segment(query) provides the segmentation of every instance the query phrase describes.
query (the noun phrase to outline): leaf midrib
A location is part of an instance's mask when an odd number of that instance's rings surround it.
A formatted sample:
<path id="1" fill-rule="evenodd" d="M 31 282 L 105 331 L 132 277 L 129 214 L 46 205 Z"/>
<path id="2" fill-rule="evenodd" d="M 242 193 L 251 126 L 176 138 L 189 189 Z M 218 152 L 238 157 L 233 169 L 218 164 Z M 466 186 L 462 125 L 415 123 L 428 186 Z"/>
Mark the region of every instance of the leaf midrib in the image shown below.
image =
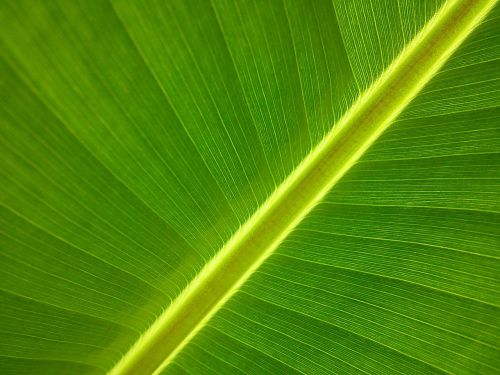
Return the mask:
<path id="1" fill-rule="evenodd" d="M 109 374 L 148 374 L 161 372 L 209 320 L 273 252 L 287 236 L 356 162 L 422 89 L 494 5 L 497 0 L 456 0 L 445 4 L 406 47 L 400 55 L 346 113 L 325 137 L 298 166 L 244 225 L 233 236 L 205 266 L 186 288 L 113 368 Z"/>

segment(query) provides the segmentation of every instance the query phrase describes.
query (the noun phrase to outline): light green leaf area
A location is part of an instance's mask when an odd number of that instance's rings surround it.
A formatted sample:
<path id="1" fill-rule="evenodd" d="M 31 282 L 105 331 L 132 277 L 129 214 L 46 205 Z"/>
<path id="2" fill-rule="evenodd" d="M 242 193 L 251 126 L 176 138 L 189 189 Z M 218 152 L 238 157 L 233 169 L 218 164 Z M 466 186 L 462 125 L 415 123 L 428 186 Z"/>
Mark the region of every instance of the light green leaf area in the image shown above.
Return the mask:
<path id="1" fill-rule="evenodd" d="M 147 347 L 147 329 L 193 285 L 203 286 L 205 271 L 232 239 L 250 232 L 255 212 L 266 212 L 279 204 L 269 198 L 303 163 L 361 96 L 368 99 L 386 69 L 439 14 L 444 2 L 435 0 L 323 0 L 55 1 L 5 0 L 0 2 L 0 374 L 79 374 L 128 373 L 119 366 L 139 347 Z M 212 318 L 201 322 L 170 356 L 157 345 L 146 351 L 161 358 L 154 363 L 139 355 L 135 373 L 190 374 L 499 374 L 500 370 L 500 7 L 487 0 L 450 1 L 466 13 L 486 3 L 493 8 L 466 31 L 451 27 L 436 39 L 446 41 L 463 31 L 471 32 L 436 74 L 403 109 L 387 130 L 357 159 L 348 163 L 339 156 L 331 161 L 348 169 L 314 208 L 289 229 L 271 250 L 271 238 L 263 237 L 270 254 L 237 285 L 232 280 L 237 276 L 213 270 L 215 283 L 227 292 L 216 300 Z M 207 286 L 200 303 L 185 304 L 189 312 L 203 311 L 212 291 Z M 264 228 L 293 221 L 286 204 L 277 222 L 266 220 Z M 304 181 L 304 201 L 317 187 L 319 178 Z M 382 103 L 395 103 L 400 92 L 385 90 Z M 347 128 L 344 135 L 357 148 L 356 138 Z M 253 250 L 264 252 L 255 234 Z M 170 323 L 181 327 L 185 315 Z M 434 46 L 423 46 L 427 57 Z"/>

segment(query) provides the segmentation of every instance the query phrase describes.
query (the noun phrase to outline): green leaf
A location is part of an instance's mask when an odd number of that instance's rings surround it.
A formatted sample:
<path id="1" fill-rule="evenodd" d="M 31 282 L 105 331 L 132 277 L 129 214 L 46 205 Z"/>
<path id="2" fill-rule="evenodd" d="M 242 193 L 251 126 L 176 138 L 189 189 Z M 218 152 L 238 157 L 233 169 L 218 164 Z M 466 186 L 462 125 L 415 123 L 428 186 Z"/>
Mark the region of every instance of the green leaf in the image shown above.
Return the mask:
<path id="1" fill-rule="evenodd" d="M 45 1 L 1 1 L 0 6 L 0 132 L 1 152 L 0 369 L 1 374 L 161 374 L 424 373 L 493 374 L 500 370 L 500 38 L 500 8 L 494 0 L 420 1 L 254 1 Z"/>

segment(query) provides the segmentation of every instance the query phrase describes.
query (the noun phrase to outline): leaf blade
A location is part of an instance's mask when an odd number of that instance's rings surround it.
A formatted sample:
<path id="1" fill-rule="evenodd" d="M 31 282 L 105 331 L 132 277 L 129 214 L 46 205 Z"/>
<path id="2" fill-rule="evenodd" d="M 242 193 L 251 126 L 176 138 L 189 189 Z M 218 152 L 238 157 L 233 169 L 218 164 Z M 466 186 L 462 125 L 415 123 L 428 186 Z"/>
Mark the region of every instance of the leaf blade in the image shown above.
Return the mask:
<path id="1" fill-rule="evenodd" d="M 27 326 L 25 331 L 13 330 L 14 336 L 6 335 L 2 341 L 9 348 L 1 354 L 47 360 L 59 363 L 55 368 L 64 372 L 64 363 L 71 367 L 71 361 L 97 365 L 96 372 L 101 372 L 123 352 L 153 320 L 168 300 L 176 296 L 180 287 L 186 284 L 213 253 L 238 227 L 274 187 L 280 176 L 285 176 L 308 150 L 306 144 L 322 137 L 322 107 L 315 118 L 314 95 L 321 82 L 308 82 L 309 77 L 315 78 L 315 69 L 325 68 L 316 58 L 325 53 L 315 49 L 305 52 L 306 58 L 296 47 L 300 38 L 315 38 L 317 35 L 299 34 L 293 26 L 294 22 L 303 22 L 315 30 L 317 26 L 314 17 L 304 17 L 290 10 L 291 4 L 286 5 L 285 13 L 278 4 L 274 12 L 286 17 L 276 22 L 268 14 L 252 21 L 264 23 L 259 30 L 260 36 L 251 36 L 257 40 L 287 38 L 287 33 L 280 30 L 292 26 L 292 42 L 285 45 L 294 48 L 284 50 L 261 47 L 261 61 L 269 63 L 263 67 L 256 66 L 252 74 L 266 72 L 268 80 L 262 80 L 260 84 L 249 85 L 243 94 L 235 89 L 237 100 L 233 104 L 245 109 L 245 100 L 252 95 L 251 90 L 262 90 L 269 103 L 254 102 L 253 112 L 236 116 L 245 126 L 252 124 L 260 110 L 259 104 L 271 112 L 261 118 L 269 118 L 273 127 L 267 127 L 265 122 L 261 123 L 261 137 L 271 137 L 270 141 L 280 152 L 265 151 L 270 163 L 275 163 L 278 174 L 265 177 L 257 176 L 256 183 L 247 191 L 244 186 L 248 184 L 247 176 L 260 173 L 258 166 L 266 166 L 266 160 L 260 155 L 256 168 L 246 156 L 246 173 L 237 170 L 239 163 L 236 156 L 223 160 L 225 155 L 230 152 L 232 139 L 239 139 L 237 149 L 247 146 L 247 156 L 253 146 L 244 145 L 244 139 L 236 132 L 226 139 L 220 121 L 215 121 L 219 107 L 230 110 L 231 102 L 221 96 L 217 98 L 217 106 L 210 105 L 209 91 L 198 91 L 203 94 L 192 103 L 199 106 L 206 100 L 203 114 L 207 113 L 212 119 L 207 129 L 221 131 L 218 139 L 223 141 L 224 152 L 217 154 L 218 150 L 213 145 L 204 149 L 200 145 L 205 141 L 202 136 L 193 144 L 193 134 L 199 135 L 201 130 L 193 132 L 193 127 L 198 121 L 195 116 L 188 127 L 182 123 L 192 116 L 188 111 L 179 119 L 178 104 L 186 98 L 180 95 L 175 106 L 166 100 L 154 74 L 150 72 L 147 63 L 130 41 L 126 31 L 122 28 L 113 8 L 106 3 L 95 2 L 84 6 L 60 4 L 55 3 L 53 8 L 45 11 L 45 4 L 37 7 L 27 1 L 25 10 L 3 19 L 2 24 L 10 30 L 2 35 L 2 56 L 14 70 L 7 68 L 2 72 L 2 85 L 6 80 L 10 83 L 2 88 L 2 131 L 6 131 L 2 136 L 2 164 L 9 167 L 6 178 L 8 189 L 3 190 L 2 201 L 17 212 L 2 212 L 2 229 L 6 228 L 15 240 L 28 241 L 32 246 L 20 246 L 10 239 L 5 239 L 4 245 L 13 251 L 2 259 L 2 281 L 2 289 L 8 289 L 25 298 L 49 303 L 58 308 L 69 308 L 76 312 L 90 315 L 89 319 L 106 317 L 109 321 L 105 327 L 97 319 L 94 330 L 87 323 L 79 330 L 72 331 L 77 337 L 84 338 L 82 344 L 91 344 L 92 340 L 86 338 L 89 332 L 95 333 L 102 344 L 108 344 L 116 353 L 108 357 L 105 350 L 96 357 L 94 349 L 89 350 L 88 346 L 76 345 L 68 337 L 61 339 L 60 333 L 64 332 L 66 325 L 62 324 L 64 314 L 57 315 L 56 321 L 60 324 L 44 331 L 35 323 L 36 314 L 26 315 L 36 324 Z M 358 178 L 362 181 L 353 180 L 340 191 L 337 185 L 335 202 L 357 203 L 361 200 L 370 205 L 370 199 L 377 199 L 377 192 L 382 187 L 387 194 L 379 194 L 383 203 L 414 205 L 416 201 L 422 205 L 459 207 L 463 205 L 474 211 L 479 203 L 484 211 L 495 211 L 495 182 L 487 180 L 495 175 L 496 158 L 490 159 L 494 154 L 497 136 L 493 116 L 488 130 L 488 116 L 494 112 L 483 112 L 477 117 L 469 117 L 484 124 L 471 142 L 457 133 L 446 131 L 442 137 L 429 141 L 424 138 L 404 141 L 405 148 L 398 149 L 398 138 L 404 138 L 409 135 L 405 132 L 397 134 L 384 145 L 383 149 L 371 155 L 376 159 L 391 159 L 392 154 L 399 154 L 399 158 L 405 158 L 408 151 L 413 158 L 421 156 L 420 152 L 432 157 L 436 156 L 435 149 L 439 149 L 442 155 L 447 155 L 468 152 L 490 152 L 488 162 L 481 162 L 479 153 L 472 159 L 463 154 L 462 165 L 454 161 L 441 164 L 433 158 L 431 166 L 438 162 L 440 177 L 447 178 L 451 174 L 455 176 L 468 176 L 468 185 L 460 186 L 449 180 L 442 182 L 436 179 L 426 185 L 415 181 L 416 189 L 410 183 L 399 182 L 397 169 L 412 168 L 412 164 L 387 164 L 388 168 L 396 167 L 392 178 L 394 187 L 390 182 L 382 186 L 380 181 L 392 177 L 370 172 L 373 165 L 368 163 Z M 435 114 L 441 110 L 458 109 L 467 110 L 474 106 L 495 108 L 497 96 L 485 93 L 476 100 L 454 100 L 454 96 L 462 94 L 463 90 L 472 87 L 470 94 L 481 92 L 481 84 L 461 87 L 442 96 L 453 99 L 445 105 L 433 105 L 430 98 L 441 99 L 436 93 L 427 93 L 422 104 L 407 116 L 412 123 L 405 126 L 416 128 L 431 124 L 430 129 L 450 129 L 456 118 L 444 118 L 442 122 L 435 122 L 427 117 L 425 121 L 415 120 L 416 116 Z M 315 368 L 314 361 L 309 361 L 309 370 L 296 363 L 289 354 L 285 361 L 278 352 L 273 358 L 272 345 L 262 347 L 258 335 L 268 332 L 257 324 L 251 332 L 240 331 L 241 339 L 247 342 L 250 336 L 256 340 L 255 348 L 245 348 L 241 353 L 253 353 L 256 362 L 266 369 L 269 363 L 287 371 L 311 371 Z M 418 265 L 432 269 L 440 276 L 446 275 L 442 269 L 447 267 L 463 272 L 468 268 L 459 268 L 461 259 L 441 252 L 433 263 L 419 262 L 417 258 L 403 259 L 408 275 L 394 264 L 386 263 L 391 272 L 399 271 L 393 277 L 405 277 L 409 281 L 418 276 Z M 296 103 L 298 114 L 303 100 L 305 104 L 307 121 L 315 130 L 303 133 L 278 134 L 286 140 L 297 135 L 299 144 L 305 139 L 309 141 L 290 150 L 289 144 L 276 142 L 276 130 L 284 133 L 282 109 L 294 108 Z M 443 232 L 440 226 L 436 230 L 443 238 L 437 245 L 457 247 L 465 251 L 474 250 L 474 243 L 479 238 L 490 256 L 494 255 L 495 227 L 480 228 L 478 224 L 473 226 L 474 242 L 460 236 L 453 242 L 453 232 Z M 494 298 L 494 294 L 487 292 L 488 285 L 485 276 L 491 275 L 496 263 L 485 263 L 472 256 L 471 260 L 479 267 L 477 294 L 469 283 L 454 286 L 472 296 L 478 295 L 481 300 Z M 391 369 L 382 353 L 394 353 L 390 350 L 377 354 L 378 345 L 366 345 L 374 359 L 358 365 L 352 357 L 340 355 L 339 364 L 344 369 L 353 369 L 349 362 L 361 371 L 376 369 L 377 361 L 382 362 L 381 369 Z M 230 357 L 222 357 L 214 350 L 209 350 L 211 340 L 204 348 L 204 359 L 198 370 L 204 373 L 216 364 L 222 368 L 231 362 L 228 371 L 245 371 L 244 362 L 233 362 Z M 318 363 L 318 370 L 329 371 L 329 361 L 325 362 L 324 349 L 332 344 L 331 337 L 321 343 L 325 346 L 314 348 L 314 339 L 319 337 L 312 335 L 307 344 L 300 344 L 304 351 L 298 353 L 300 359 L 313 353 Z M 281 90 L 278 77 L 273 77 L 280 57 L 274 56 L 284 52 L 287 57 L 287 69 L 292 73 L 294 92 Z M 391 357 L 395 362 L 407 364 L 395 368 L 406 373 L 413 368 L 431 371 L 434 359 L 425 358 L 427 352 L 412 353 L 416 348 L 402 346 L 406 354 L 422 358 L 431 364 L 420 368 L 419 360 L 406 363 L 404 357 Z M 415 214 L 406 226 L 399 226 L 395 241 L 408 233 L 431 233 L 419 231 L 420 226 L 410 225 L 425 220 L 426 215 Z M 276 322 L 274 314 L 282 310 L 269 310 L 264 316 L 259 309 L 252 309 L 252 300 L 250 300 L 248 318 L 257 322 L 268 316 L 271 322 Z M 368 259 L 376 259 L 377 246 L 369 246 L 373 258 L 351 258 L 359 269 L 366 267 Z M 48 350 L 49 345 L 38 349 L 37 337 L 53 338 L 59 350 Z M 399 342 L 391 326 L 379 328 L 392 346 Z M 363 17 L 371 17 L 372 11 L 382 20 L 383 12 L 366 2 L 363 7 Z M 468 216 L 459 216 L 451 221 L 446 218 L 446 225 L 456 228 L 461 227 Z M 482 53 L 469 54 L 465 53 L 456 61 L 476 61 L 483 59 Z M 357 226 L 371 232 L 378 227 L 374 218 L 369 227 L 364 220 L 355 221 Z M 348 234 L 354 234 L 346 229 L 346 224 L 354 222 L 342 209 L 344 221 L 334 220 Z M 355 89 L 346 98 L 333 101 L 341 108 L 349 107 Z M 481 316 L 482 323 L 490 319 L 490 329 L 480 325 L 480 334 L 485 334 L 497 325 L 494 319 Z M 360 30 L 364 37 L 379 39 L 381 34 L 374 29 Z M 380 71 L 375 70 L 359 81 L 365 88 Z M 437 79 L 437 89 L 450 87 L 450 81 L 456 79 L 452 77 L 444 80 Z M 334 216 L 340 206 L 333 205 L 335 210 L 316 222 L 316 227 Z M 433 11 L 425 5 L 426 12 L 415 11 L 415 15 L 425 20 Z M 413 11 L 406 7 L 400 10 L 409 16 L 407 29 L 412 27 Z M 450 365 L 449 352 L 443 361 L 449 370 L 456 371 L 458 365 Z M 210 77 L 210 71 L 197 77 L 205 78 L 216 86 L 216 80 Z M 491 224 L 497 222 L 496 216 L 482 216 L 483 220 Z M 230 318 L 230 327 L 240 320 L 239 316 L 233 313 Z M 279 159 L 278 154 L 288 154 L 295 156 L 293 160 Z M 265 10 L 249 4 L 256 16 Z M 40 269 L 51 274 L 40 277 L 40 273 L 32 270 L 36 266 Z M 68 258 L 57 259 L 67 250 L 75 259 Z M 228 338 L 233 331 L 228 327 L 220 337 Z M 467 115 L 461 121 L 461 129 L 467 130 Z M 304 120 L 303 114 L 296 118 L 295 126 L 299 126 Z M 167 34 L 166 42 L 177 37 L 173 31 Z M 345 347 L 336 343 L 337 358 Z M 359 215 L 370 214 L 366 207 L 360 207 Z M 333 12 L 325 1 L 325 16 Z M 77 274 L 63 268 L 69 266 L 77 267 Z M 415 172 L 407 177 L 422 179 L 422 175 Z M 237 313 L 245 315 L 245 309 L 242 302 Z M 462 363 L 464 369 L 472 369 L 473 363 Z M 383 60 L 374 62 L 373 66 L 378 68 L 384 64 Z M 35 304 L 37 311 L 45 315 L 47 311 Z M 222 87 L 233 82 L 224 80 L 216 87 Z M 187 38 L 189 45 L 196 37 L 196 33 Z M 447 283 L 439 282 L 449 288 L 454 283 L 450 279 Z M 196 70 L 185 69 L 184 78 Z M 356 348 L 356 338 L 342 343 L 351 343 Z M 339 242 L 339 237 L 330 237 L 333 244 Z M 160 64 L 160 68 L 171 68 L 172 64 Z M 50 127 L 50 135 L 46 133 L 47 124 L 56 124 Z M 108 293 L 109 300 L 105 301 L 101 292 Z M 352 243 L 356 248 L 363 247 L 364 243 Z M 483 56 L 495 56 L 489 49 Z M 346 87 L 355 87 L 352 81 L 347 81 Z M 112 137 L 115 131 L 120 131 L 121 137 Z M 387 229 L 376 236 L 383 237 L 387 235 Z M 43 235 L 43 229 L 51 232 L 52 236 Z M 11 11 L 1 11 L 5 16 L 12 15 Z M 268 31 L 275 28 L 280 25 L 278 33 Z M 433 287 L 433 280 L 428 280 L 427 287 Z M 299 73 L 292 72 L 296 64 L 299 68 Z M 349 189 L 358 193 L 354 196 L 348 194 Z M 493 27 L 487 35 L 496 35 Z M 186 164 L 181 161 L 186 156 L 190 158 Z M 190 358 L 195 361 L 199 349 Z M 51 36 L 46 40 L 36 34 Z M 47 257 L 37 255 L 47 250 Z M 332 31 L 321 23 L 322 30 Z M 415 25 L 413 33 L 417 31 L 420 20 Z M 465 76 L 468 69 L 455 77 Z M 343 251 L 344 257 L 348 258 L 350 252 Z M 23 251 L 23 256 L 17 256 L 16 251 Z M 378 25 L 371 23 L 372 27 L 381 27 L 384 23 Z M 334 3 L 336 13 L 342 13 Z M 206 46 L 200 44 L 197 53 Z M 288 337 L 296 328 L 292 325 Z M 198 182 L 189 186 L 190 179 Z M 321 243 L 312 242 L 317 249 Z M 175 94 L 175 89 L 169 97 L 170 101 Z M 10 299 L 14 305 L 19 302 L 15 299 Z M 474 183 L 472 178 L 483 178 Z M 287 329 L 281 322 L 280 330 Z M 98 289 L 90 294 L 89 288 Z M 297 91 L 301 83 L 303 92 Z M 159 23 L 169 23 L 168 18 Z M 331 227 L 326 226 L 326 231 L 332 231 Z M 326 332 L 330 326 L 322 326 Z M 82 272 L 87 266 L 89 273 Z M 366 233 L 360 232 L 361 236 L 367 237 Z M 22 332 L 27 333 L 21 341 Z M 217 65 L 218 58 L 211 62 Z M 300 63 L 302 58 L 306 60 L 305 64 Z M 434 142 L 438 147 L 429 147 Z M 18 223 L 19 228 L 9 223 Z M 461 247 L 461 242 L 470 247 Z M 458 306 L 456 301 L 449 306 Z M 110 127 L 106 131 L 106 120 Z M 381 214 L 381 218 L 392 217 Z M 295 121 L 289 117 L 286 122 Z M 369 182 L 363 181 L 368 175 Z M 10 6 L 6 2 L 1 7 Z M 325 107 L 330 103 L 325 99 Z M 278 341 L 283 345 L 288 341 Z M 261 351 L 272 354 L 263 355 Z M 345 25 L 340 31 L 347 30 Z M 422 195 L 427 199 L 419 200 Z M 7 47 L 4 43 L 10 39 Z M 30 359 L 28 363 L 37 363 Z M 232 54 L 228 59 L 235 59 Z M 248 322 L 241 327 L 248 327 Z M 15 272 L 7 274 L 10 269 Z M 496 313 L 489 314 L 494 318 Z M 12 101 L 4 101 L 12 97 Z M 472 194 L 473 199 L 467 199 Z M 340 329 L 334 332 L 344 332 Z M 235 182 L 239 185 L 231 186 Z"/>

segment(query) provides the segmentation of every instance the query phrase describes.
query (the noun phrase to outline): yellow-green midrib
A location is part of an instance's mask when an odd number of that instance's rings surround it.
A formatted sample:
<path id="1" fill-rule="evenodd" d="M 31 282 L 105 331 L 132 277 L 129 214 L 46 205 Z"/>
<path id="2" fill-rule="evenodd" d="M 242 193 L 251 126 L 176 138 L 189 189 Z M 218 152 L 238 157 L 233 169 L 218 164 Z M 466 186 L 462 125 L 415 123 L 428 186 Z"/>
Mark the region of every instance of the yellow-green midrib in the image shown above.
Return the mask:
<path id="1" fill-rule="evenodd" d="M 197 276 L 110 372 L 112 374 L 143 374 L 158 373 L 168 365 L 182 349 L 266 259 L 348 170 L 352 167 L 361 156 L 413 99 L 494 5 L 496 0 L 469 0 L 447 2 L 417 36 L 369 89 L 359 99 L 326 136 L 275 191 L 272 195 L 209 262 Z"/>

